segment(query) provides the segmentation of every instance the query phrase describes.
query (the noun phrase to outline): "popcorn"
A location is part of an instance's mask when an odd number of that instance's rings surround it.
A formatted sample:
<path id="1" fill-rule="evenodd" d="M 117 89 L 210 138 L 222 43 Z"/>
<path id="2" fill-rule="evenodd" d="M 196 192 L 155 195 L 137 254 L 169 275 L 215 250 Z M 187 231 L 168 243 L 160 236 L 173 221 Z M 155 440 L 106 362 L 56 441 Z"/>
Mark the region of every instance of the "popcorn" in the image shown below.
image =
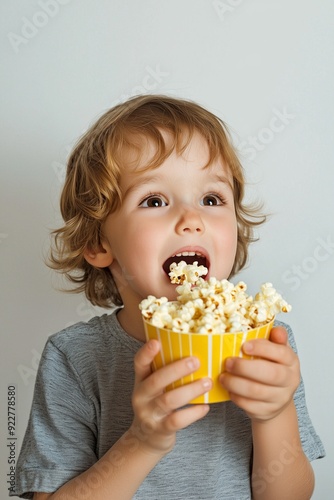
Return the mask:
<path id="1" fill-rule="evenodd" d="M 141 302 L 139 307 L 145 320 L 149 321 L 153 326 L 181 333 L 196 333 L 207 334 L 212 333 L 245 332 L 269 323 L 280 312 L 289 312 L 292 308 L 275 289 L 271 283 L 264 283 L 254 298 L 246 293 L 247 285 L 241 281 L 235 285 L 224 278 L 220 281 L 213 277 L 206 281 L 201 276 L 207 275 L 208 269 L 204 266 L 198 266 L 198 262 L 189 265 L 182 261 L 178 264 L 171 264 L 169 275 L 172 283 L 179 284 L 176 290 L 178 294 L 177 301 L 169 302 L 166 297 L 157 298 L 151 295 Z"/>
<path id="2" fill-rule="evenodd" d="M 181 284 L 185 282 L 192 283 L 196 282 L 200 276 L 207 274 L 208 270 L 205 266 L 198 266 L 198 262 L 196 260 L 192 265 L 188 265 L 185 261 L 182 261 L 177 264 L 175 262 L 170 265 L 170 271 L 169 275 L 172 283 L 177 284 Z"/>

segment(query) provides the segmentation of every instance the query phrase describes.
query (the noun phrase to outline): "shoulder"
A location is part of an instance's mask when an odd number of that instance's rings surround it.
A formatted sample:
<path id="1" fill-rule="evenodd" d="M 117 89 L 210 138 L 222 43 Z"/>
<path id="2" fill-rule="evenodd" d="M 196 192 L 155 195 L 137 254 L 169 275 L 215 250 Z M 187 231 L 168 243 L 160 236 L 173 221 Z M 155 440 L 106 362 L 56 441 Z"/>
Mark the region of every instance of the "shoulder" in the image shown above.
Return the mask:
<path id="1" fill-rule="evenodd" d="M 51 346 L 68 357 L 80 359 L 82 357 L 101 357 L 107 352 L 109 357 L 114 350 L 125 349 L 134 353 L 141 347 L 142 343 L 132 337 L 125 332 L 117 320 L 117 316 L 118 308 L 110 313 L 100 316 L 96 316 L 87 322 L 80 322 L 70 326 L 50 336 L 45 347 Z"/>
<path id="2" fill-rule="evenodd" d="M 65 385 L 72 381 L 73 387 L 79 385 L 84 393 L 91 394 L 95 392 L 98 384 L 102 381 L 107 384 L 110 380 L 112 371 L 119 366 L 123 351 L 128 353 L 128 357 L 131 361 L 137 349 L 136 340 L 129 336 L 121 327 L 116 317 L 117 310 L 111 313 L 95 317 L 87 322 L 80 322 L 70 326 L 50 336 L 47 341 L 42 354 L 37 377 L 38 383 L 46 384 L 54 384 L 55 380 L 62 380 Z"/>
<path id="3" fill-rule="evenodd" d="M 68 327 L 52 335 L 48 338 L 48 342 L 51 343 L 61 351 L 71 349 L 75 347 L 79 348 L 102 343 L 111 336 L 116 324 L 115 311 L 109 315 L 105 314 L 101 316 L 97 316 L 86 322 L 79 322 Z"/>
<path id="4" fill-rule="evenodd" d="M 140 348 L 141 343 L 127 334 L 121 327 L 116 317 L 117 309 L 111 313 L 95 317 L 87 322 L 80 322 L 70 326 L 50 336 L 46 344 L 43 354 L 43 358 L 57 357 L 70 364 L 78 369 L 90 366 L 102 366 L 104 362 L 110 362 L 122 351 L 127 351 L 133 355 Z"/>
<path id="5" fill-rule="evenodd" d="M 87 362 L 87 357 L 94 357 L 102 349 L 106 342 L 108 335 L 108 330 L 112 329 L 112 322 L 106 314 L 104 316 L 92 318 L 88 323 L 80 322 L 70 326 L 50 336 L 47 341 L 43 353 L 42 358 L 58 358 L 59 361 L 75 363 L 81 360 Z M 108 329 L 108 323 L 111 323 L 110 327 Z"/>

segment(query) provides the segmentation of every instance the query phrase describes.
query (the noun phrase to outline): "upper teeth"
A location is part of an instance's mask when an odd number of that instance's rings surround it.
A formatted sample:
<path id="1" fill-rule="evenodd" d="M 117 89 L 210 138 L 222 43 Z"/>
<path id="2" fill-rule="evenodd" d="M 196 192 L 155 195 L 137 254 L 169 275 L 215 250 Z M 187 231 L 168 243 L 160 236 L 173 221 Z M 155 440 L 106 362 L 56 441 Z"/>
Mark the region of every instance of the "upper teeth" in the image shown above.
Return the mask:
<path id="1" fill-rule="evenodd" d="M 187 256 L 194 256 L 196 255 L 201 257 L 205 257 L 204 255 L 198 252 L 194 252 L 190 251 L 190 252 L 185 251 L 185 252 L 178 253 L 174 255 L 173 256 L 173 257 L 178 256 L 176 257 Z"/>

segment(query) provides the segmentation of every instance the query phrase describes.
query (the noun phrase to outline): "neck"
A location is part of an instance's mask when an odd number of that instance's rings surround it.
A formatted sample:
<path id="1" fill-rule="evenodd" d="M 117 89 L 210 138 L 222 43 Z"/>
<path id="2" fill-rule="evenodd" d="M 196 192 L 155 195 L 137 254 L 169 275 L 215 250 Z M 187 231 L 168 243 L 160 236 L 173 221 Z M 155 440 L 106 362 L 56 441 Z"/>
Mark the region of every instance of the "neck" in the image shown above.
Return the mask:
<path id="1" fill-rule="evenodd" d="M 119 322 L 122 327 L 128 334 L 136 339 L 144 342 L 146 341 L 145 334 L 142 317 L 141 313 L 138 307 L 136 308 L 132 308 L 125 306 L 117 313 L 117 318 Z"/>

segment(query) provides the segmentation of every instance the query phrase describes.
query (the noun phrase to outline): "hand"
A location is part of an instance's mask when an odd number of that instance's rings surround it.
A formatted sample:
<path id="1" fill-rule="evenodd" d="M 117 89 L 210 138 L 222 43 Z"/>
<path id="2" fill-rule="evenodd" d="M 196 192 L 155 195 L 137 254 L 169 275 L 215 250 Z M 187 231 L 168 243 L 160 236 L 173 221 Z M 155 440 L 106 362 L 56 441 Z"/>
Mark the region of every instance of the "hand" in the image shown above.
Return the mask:
<path id="1" fill-rule="evenodd" d="M 243 352 L 261 359 L 227 358 L 225 365 L 225 371 L 220 377 L 220 382 L 229 391 L 231 400 L 246 412 L 251 419 L 265 421 L 273 418 L 280 414 L 291 401 L 300 381 L 300 370 L 298 358 L 288 343 L 288 338 L 286 330 L 280 326 L 272 329 L 270 336 L 270 340 L 262 339 L 253 340 L 244 344 Z"/>
<path id="2" fill-rule="evenodd" d="M 164 454 L 170 451 L 175 443 L 177 431 L 204 417 L 209 412 L 209 405 L 192 405 L 186 408 L 178 410 L 189 403 L 193 399 L 212 389 L 212 382 L 210 378 L 204 378 L 164 393 L 165 387 L 181 378 L 194 372 L 199 368 L 199 360 L 195 357 L 184 358 L 174 362 L 152 373 L 150 366 L 160 347 L 159 341 L 151 340 L 137 352 L 134 360 L 135 370 L 135 381 L 132 402 L 135 416 L 130 431 L 151 451 Z"/>

